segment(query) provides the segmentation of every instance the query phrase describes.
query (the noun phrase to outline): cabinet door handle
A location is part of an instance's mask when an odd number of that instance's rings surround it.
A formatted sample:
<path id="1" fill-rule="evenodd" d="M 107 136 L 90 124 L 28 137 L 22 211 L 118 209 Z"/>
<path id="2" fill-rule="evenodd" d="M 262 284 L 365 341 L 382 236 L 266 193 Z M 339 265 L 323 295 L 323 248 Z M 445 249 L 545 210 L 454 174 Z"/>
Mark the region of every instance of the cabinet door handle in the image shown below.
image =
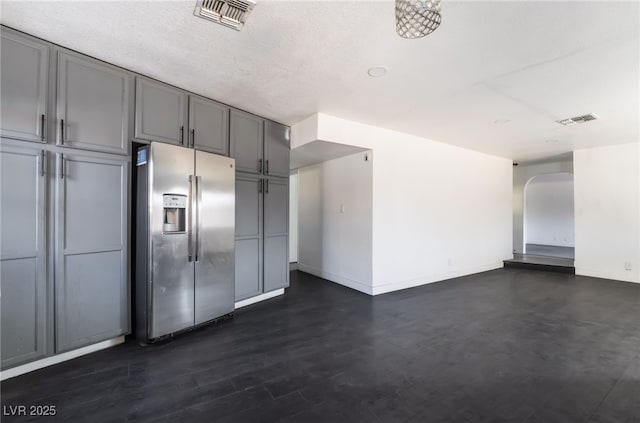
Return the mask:
<path id="1" fill-rule="evenodd" d="M 64 179 L 65 175 L 65 173 L 64 169 L 65 163 L 64 154 L 60 154 L 59 157 L 60 157 L 59 164 L 59 175 L 61 179 Z"/>
<path id="2" fill-rule="evenodd" d="M 267 180 L 269 179 L 265 180 L 265 193 L 268 194 L 269 192 L 269 180 Z"/>
<path id="3" fill-rule="evenodd" d="M 59 144 L 62 145 L 64 144 L 64 119 L 61 119 L 60 122 L 60 140 Z"/>
<path id="4" fill-rule="evenodd" d="M 184 126 L 181 126 L 180 129 L 180 139 L 181 145 L 184 145 Z"/>
<path id="5" fill-rule="evenodd" d="M 45 168 L 46 154 L 44 150 L 41 150 L 40 157 L 40 176 L 44 177 L 45 175 Z"/>
<path id="6" fill-rule="evenodd" d="M 192 129 L 191 132 L 191 146 L 195 148 L 195 129 Z"/>
<path id="7" fill-rule="evenodd" d="M 267 159 L 265 163 L 265 174 L 269 174 L 269 160 Z"/>
<path id="8" fill-rule="evenodd" d="M 44 141 L 45 139 L 45 116 L 43 113 L 41 116 L 41 141 Z"/>
<path id="9" fill-rule="evenodd" d="M 260 159 L 258 160 L 259 168 L 259 173 L 262 173 L 263 167 L 262 163 L 262 159 Z"/>

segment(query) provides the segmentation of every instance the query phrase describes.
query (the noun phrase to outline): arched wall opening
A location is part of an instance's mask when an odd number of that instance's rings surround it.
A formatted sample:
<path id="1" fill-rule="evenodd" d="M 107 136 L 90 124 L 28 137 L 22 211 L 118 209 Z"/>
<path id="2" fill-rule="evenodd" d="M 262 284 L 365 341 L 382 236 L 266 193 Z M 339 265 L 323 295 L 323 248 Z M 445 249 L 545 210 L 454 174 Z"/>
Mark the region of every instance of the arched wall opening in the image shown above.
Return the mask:
<path id="1" fill-rule="evenodd" d="M 559 172 L 534 176 L 527 181 L 524 191 L 523 237 L 525 254 L 543 255 L 557 257 L 574 258 L 575 254 L 574 182 L 572 173 L 566 172 Z"/>

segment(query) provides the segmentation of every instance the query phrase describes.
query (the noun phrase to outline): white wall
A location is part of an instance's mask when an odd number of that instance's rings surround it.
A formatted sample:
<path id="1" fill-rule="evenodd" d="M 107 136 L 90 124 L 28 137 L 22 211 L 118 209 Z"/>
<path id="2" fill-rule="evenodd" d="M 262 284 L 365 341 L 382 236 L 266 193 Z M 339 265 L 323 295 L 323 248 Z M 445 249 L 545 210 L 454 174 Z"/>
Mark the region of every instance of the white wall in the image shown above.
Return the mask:
<path id="1" fill-rule="evenodd" d="M 513 251 L 516 253 L 524 253 L 524 222 L 523 218 L 524 214 L 524 190 L 528 181 L 535 176 L 564 172 L 573 173 L 573 158 L 548 162 L 515 166 L 513 170 Z"/>
<path id="2" fill-rule="evenodd" d="M 525 211 L 524 215 L 525 225 L 525 243 L 570 247 L 574 247 L 574 200 L 573 177 L 572 173 L 557 173 L 537 176 L 530 180 L 525 189 Z"/>
<path id="3" fill-rule="evenodd" d="M 512 258 L 512 161 L 398 132 L 319 114 L 302 123 L 300 133 L 304 133 L 304 140 L 300 142 L 292 141 L 292 145 L 300 145 L 315 139 L 373 149 L 372 172 L 372 269 L 370 287 L 363 287 L 361 291 L 377 294 L 501 267 L 504 259 Z M 300 169 L 300 215 L 299 264 L 308 250 L 310 256 L 322 257 L 324 263 L 317 262 L 308 264 L 316 267 L 328 263 L 326 253 L 340 248 L 341 240 L 335 237 L 323 236 L 322 246 L 313 236 L 303 237 L 306 224 L 302 219 L 303 209 L 310 215 L 317 213 L 309 222 L 317 222 L 329 212 L 316 210 L 330 206 L 331 201 L 320 201 L 318 196 L 309 199 L 307 189 L 319 190 L 328 188 L 319 184 L 320 176 L 306 178 L 310 169 Z M 336 220 L 323 219 L 323 232 L 339 232 Z M 341 172 L 342 183 L 354 177 L 355 169 L 345 167 Z M 367 222 L 369 212 L 364 207 L 352 222 Z M 308 133 L 310 127 L 318 131 L 315 136 Z"/>
<path id="4" fill-rule="evenodd" d="M 298 169 L 299 187 L 299 244 L 298 269 L 319 276 L 364 292 L 371 293 L 372 269 L 372 179 L 371 152 L 364 152 Z M 365 155 L 369 160 L 365 161 Z"/>
<path id="5" fill-rule="evenodd" d="M 381 293 L 502 267 L 504 259 L 512 258 L 512 161 L 424 139 L 416 139 L 399 134 L 385 134 L 382 139 L 376 140 L 374 170 L 374 293 Z"/>
<path id="6" fill-rule="evenodd" d="M 290 174 L 289 183 L 289 260 L 290 263 L 294 263 L 298 261 L 298 173 Z"/>
<path id="7" fill-rule="evenodd" d="M 640 145 L 635 143 L 613 146 L 578 150 L 574 151 L 575 229 L 575 260 L 576 274 L 635 282 L 640 282 Z M 630 266 L 632 270 L 625 270 L 625 262 Z"/>

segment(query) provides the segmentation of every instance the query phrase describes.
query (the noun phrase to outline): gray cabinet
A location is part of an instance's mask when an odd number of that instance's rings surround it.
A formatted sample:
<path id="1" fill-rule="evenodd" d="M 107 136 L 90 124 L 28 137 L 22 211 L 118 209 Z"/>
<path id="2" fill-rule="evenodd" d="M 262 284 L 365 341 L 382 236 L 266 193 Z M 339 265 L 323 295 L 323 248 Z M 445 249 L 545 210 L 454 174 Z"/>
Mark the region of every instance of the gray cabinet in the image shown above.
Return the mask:
<path id="1" fill-rule="evenodd" d="M 230 154 L 236 161 L 236 171 L 258 174 L 263 173 L 264 168 L 263 157 L 263 126 L 264 119 L 248 113 L 232 109 L 230 113 Z"/>
<path id="2" fill-rule="evenodd" d="M 187 95 L 184 91 L 168 85 L 138 76 L 136 80 L 135 132 L 135 137 L 142 140 L 161 142 L 180 145 L 185 145 L 185 128 L 187 112 Z"/>
<path id="3" fill-rule="evenodd" d="M 128 155 L 129 96 L 130 88 L 130 75 L 125 71 L 97 61 L 66 52 L 60 51 L 58 55 L 57 118 L 57 136 L 58 144 L 70 147 Z"/>
<path id="4" fill-rule="evenodd" d="M 232 109 L 230 113 L 230 156 L 236 159 L 236 253 L 236 301 L 289 286 L 288 235 L 288 184 L 290 152 L 289 127 L 240 111 Z"/>
<path id="5" fill-rule="evenodd" d="M 262 181 L 258 176 L 244 175 L 237 175 L 236 180 L 236 224 L 235 228 L 236 234 L 235 257 L 236 286 L 235 293 L 236 301 L 244 299 L 260 294 L 262 290 L 263 211 L 263 204 Z"/>
<path id="6" fill-rule="evenodd" d="M 135 138 L 148 141 L 155 141 L 186 146 L 205 151 L 227 156 L 229 155 L 229 108 L 217 102 L 195 95 L 189 95 L 183 90 L 142 77 L 136 77 L 135 134 Z"/>
<path id="7" fill-rule="evenodd" d="M 289 165 L 290 163 L 290 131 L 289 127 L 270 121 L 265 121 L 264 138 L 264 157 L 265 161 L 264 168 L 264 173 L 268 175 L 288 178 L 290 173 Z"/>
<path id="8" fill-rule="evenodd" d="M 36 40 L 2 28 L 1 34 L 0 55 L 1 103 L 2 117 L 0 121 L 0 136 L 22 140 L 42 142 L 46 142 L 46 120 L 48 116 L 46 111 L 48 84 L 49 46 Z"/>
<path id="9" fill-rule="evenodd" d="M 243 172 L 288 178 L 289 174 L 290 152 L 290 131 L 289 127 L 237 110 L 231 110 L 230 117 L 230 154 L 236 161 L 237 170 Z"/>
<path id="10" fill-rule="evenodd" d="M 288 240 L 288 180 L 276 178 L 264 179 L 258 176 L 238 173 L 236 177 L 236 301 L 241 300 L 277 289 L 287 287 L 289 283 Z"/>
<path id="11" fill-rule="evenodd" d="M 289 286 L 288 236 L 288 214 L 289 208 L 288 204 L 289 192 L 287 179 L 272 179 L 264 179 L 264 265 L 263 288 L 265 292 Z"/>
<path id="12" fill-rule="evenodd" d="M 229 108 L 213 101 L 197 96 L 189 95 L 189 137 L 190 145 L 195 149 L 214 153 L 227 156 L 229 155 Z"/>
<path id="13" fill-rule="evenodd" d="M 0 145 L 0 222 L 1 228 L 0 259 L 1 319 L 2 323 L 1 344 L 2 368 L 20 364 L 44 356 L 47 350 L 47 323 L 49 319 L 47 309 L 45 209 L 46 187 L 45 164 L 46 156 L 43 150 Z"/>
<path id="14" fill-rule="evenodd" d="M 55 209 L 56 239 L 55 245 L 56 279 L 55 308 L 56 312 L 56 351 L 61 352 L 118 336 L 128 332 L 127 222 L 128 204 L 128 162 L 99 154 L 74 153 L 57 154 Z"/>

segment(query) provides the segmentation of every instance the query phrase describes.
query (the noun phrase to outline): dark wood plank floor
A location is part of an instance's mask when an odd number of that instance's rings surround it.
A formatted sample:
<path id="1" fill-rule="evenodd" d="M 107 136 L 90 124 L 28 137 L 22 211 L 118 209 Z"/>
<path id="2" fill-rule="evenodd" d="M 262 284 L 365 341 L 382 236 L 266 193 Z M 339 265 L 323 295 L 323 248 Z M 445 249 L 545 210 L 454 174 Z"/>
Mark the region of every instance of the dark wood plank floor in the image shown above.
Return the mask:
<path id="1" fill-rule="evenodd" d="M 560 422 L 619 423 L 640 421 L 640 285 L 545 272 L 516 269 L 502 269 L 388 294 L 373 298 L 300 272 L 293 272 L 287 295 L 237 311 L 233 320 L 183 336 L 166 344 L 143 348 L 132 342 L 1 383 L 3 406 L 39 404 L 57 406 L 56 418 L 17 419 L 4 416 L 3 421 L 46 421 L 109 422 L 138 421 L 171 422 L 422 422 Z"/>

